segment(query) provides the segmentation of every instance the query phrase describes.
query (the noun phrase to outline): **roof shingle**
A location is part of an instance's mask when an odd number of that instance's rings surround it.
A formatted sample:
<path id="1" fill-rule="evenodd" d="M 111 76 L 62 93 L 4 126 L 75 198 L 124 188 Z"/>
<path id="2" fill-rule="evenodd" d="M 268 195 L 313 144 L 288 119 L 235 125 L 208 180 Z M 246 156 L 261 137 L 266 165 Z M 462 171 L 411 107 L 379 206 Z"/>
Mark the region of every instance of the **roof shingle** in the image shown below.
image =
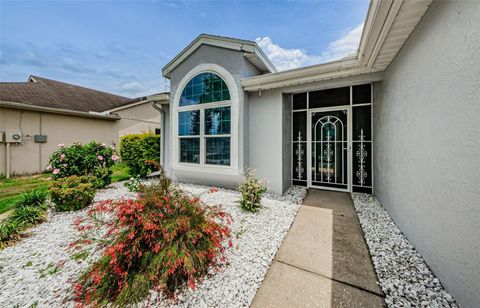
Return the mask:
<path id="1" fill-rule="evenodd" d="M 14 102 L 37 106 L 79 111 L 88 112 L 100 112 L 128 104 L 136 100 L 129 98 L 87 88 L 32 75 L 27 82 L 0 82 L 0 101 Z"/>

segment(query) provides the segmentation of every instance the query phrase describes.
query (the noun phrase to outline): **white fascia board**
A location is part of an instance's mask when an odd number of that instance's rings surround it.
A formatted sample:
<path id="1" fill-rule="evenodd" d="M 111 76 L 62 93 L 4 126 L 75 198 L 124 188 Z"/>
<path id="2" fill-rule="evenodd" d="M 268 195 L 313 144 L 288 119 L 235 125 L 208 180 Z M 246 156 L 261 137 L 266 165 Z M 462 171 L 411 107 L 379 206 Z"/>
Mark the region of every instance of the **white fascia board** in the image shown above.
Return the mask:
<path id="1" fill-rule="evenodd" d="M 30 75 L 27 80 L 27 82 L 37 82 L 37 80 L 32 76 L 34 75 Z"/>
<path id="2" fill-rule="evenodd" d="M 362 34 L 359 47 L 358 60 L 360 64 L 366 64 L 370 58 L 373 49 L 383 27 L 385 21 L 390 11 L 390 7 L 392 6 L 393 0 L 372 0 L 369 9 Z M 397 0 L 401 2 L 403 0 Z"/>
<path id="3" fill-rule="evenodd" d="M 267 55 L 264 53 L 262 49 L 257 46 L 255 46 L 255 54 L 261 61 L 264 66 L 265 64 L 266 69 L 264 71 L 272 73 L 276 73 L 277 71 L 276 67 L 273 64 L 269 59 Z"/>
<path id="4" fill-rule="evenodd" d="M 373 48 L 370 57 L 368 58 L 367 67 L 372 68 L 374 63 L 393 24 L 403 2 L 403 0 L 397 0 L 391 5 L 390 9 L 376 41 L 373 45 Z"/>
<path id="5" fill-rule="evenodd" d="M 126 109 L 140 105 L 148 103 L 150 103 L 153 101 L 157 101 L 161 103 L 159 104 L 169 104 L 169 101 L 170 97 L 169 93 L 159 93 L 161 94 L 150 95 L 152 96 L 147 96 L 143 99 L 121 106 L 107 110 L 104 111 L 104 113 L 108 113 L 115 112 L 117 111 Z"/>
<path id="6" fill-rule="evenodd" d="M 47 107 L 32 105 L 21 103 L 16 102 L 0 101 L 0 107 L 3 107 L 15 109 L 27 110 L 65 115 L 95 118 L 106 120 L 118 120 L 121 118 L 117 115 L 94 112 L 87 112 L 71 110 L 57 108 Z"/>
<path id="7" fill-rule="evenodd" d="M 258 68 L 263 72 L 273 73 L 277 72 L 276 68 L 263 51 L 256 43 L 254 44 L 250 43 L 242 45 L 242 50 L 247 52 L 243 55 L 245 55 L 250 62 L 251 62 Z"/>
<path id="8" fill-rule="evenodd" d="M 259 83 L 249 85 L 245 85 L 242 80 L 242 83 L 245 91 L 251 91 L 264 90 L 283 87 L 292 86 L 302 84 L 311 83 L 330 79 L 339 78 L 364 74 L 368 74 L 372 71 L 367 70 L 366 66 L 357 66 L 354 67 L 338 70 L 316 74 L 310 74 L 302 76 L 295 78 L 291 78 L 287 80 L 271 81 L 265 84 Z"/>
<path id="9" fill-rule="evenodd" d="M 349 58 L 318 65 L 317 65 L 285 71 L 263 75 L 256 76 L 244 79 L 241 81 L 242 85 L 246 91 L 252 91 L 268 85 L 271 88 L 270 84 L 277 84 L 273 87 L 283 86 L 283 84 L 289 84 L 293 81 L 299 79 L 307 78 L 324 74 L 335 73 L 346 69 L 359 68 L 357 58 Z"/>
<path id="10" fill-rule="evenodd" d="M 114 108 L 107 110 L 104 111 L 104 113 L 110 113 L 115 112 L 121 110 L 127 109 L 133 107 L 147 103 L 151 102 L 148 100 L 140 100 L 126 105 Z"/>
<path id="11" fill-rule="evenodd" d="M 160 104 L 168 104 L 170 100 L 170 93 L 168 92 L 163 92 L 165 93 L 156 94 L 148 96 L 147 97 L 148 100 L 151 101 L 157 101 L 162 103 Z"/>

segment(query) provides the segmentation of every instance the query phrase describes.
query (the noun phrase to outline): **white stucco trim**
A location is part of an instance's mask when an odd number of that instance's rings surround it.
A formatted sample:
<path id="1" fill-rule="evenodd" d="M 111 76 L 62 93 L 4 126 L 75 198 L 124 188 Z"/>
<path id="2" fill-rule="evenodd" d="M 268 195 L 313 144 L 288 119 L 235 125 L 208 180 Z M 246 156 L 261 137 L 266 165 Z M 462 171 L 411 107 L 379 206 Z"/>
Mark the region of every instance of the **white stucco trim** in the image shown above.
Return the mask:
<path id="1" fill-rule="evenodd" d="M 205 63 L 197 66 L 188 72 L 178 84 L 172 102 L 173 107 L 170 111 L 172 132 L 171 153 L 173 170 L 190 171 L 220 174 L 231 175 L 239 175 L 239 106 L 239 90 L 232 75 L 226 69 L 219 65 L 211 63 Z M 179 162 L 179 146 L 178 123 L 178 111 L 198 110 L 200 106 L 202 108 L 207 107 L 231 106 L 231 133 L 230 166 L 224 166 L 208 165 L 204 163 L 204 159 L 200 159 L 200 164 L 184 163 Z M 206 72 L 211 72 L 220 76 L 225 82 L 229 88 L 231 100 L 227 102 L 216 102 L 207 104 L 191 106 L 179 107 L 180 97 L 183 89 L 192 78 L 199 74 Z M 201 157 L 204 157 L 204 138 L 201 138 L 200 153 Z M 203 123 L 201 123 L 201 130 L 203 130 Z"/>

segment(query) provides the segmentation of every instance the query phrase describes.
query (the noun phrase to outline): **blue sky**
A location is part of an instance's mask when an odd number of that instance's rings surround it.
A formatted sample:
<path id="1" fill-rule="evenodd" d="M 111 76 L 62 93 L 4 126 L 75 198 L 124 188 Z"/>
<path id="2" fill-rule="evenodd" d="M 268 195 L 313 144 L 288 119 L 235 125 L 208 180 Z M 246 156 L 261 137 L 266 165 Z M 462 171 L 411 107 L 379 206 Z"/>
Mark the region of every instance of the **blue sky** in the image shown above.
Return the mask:
<path id="1" fill-rule="evenodd" d="M 166 85 L 161 73 L 162 67 L 198 35 L 205 33 L 256 40 L 279 69 L 287 69 L 329 61 L 353 53 L 357 47 L 368 6 L 368 0 L 334 1 L 107 1 L 0 1 L 0 81 L 24 81 L 31 74 L 93 88 L 130 97 L 140 96 L 165 91 Z"/>

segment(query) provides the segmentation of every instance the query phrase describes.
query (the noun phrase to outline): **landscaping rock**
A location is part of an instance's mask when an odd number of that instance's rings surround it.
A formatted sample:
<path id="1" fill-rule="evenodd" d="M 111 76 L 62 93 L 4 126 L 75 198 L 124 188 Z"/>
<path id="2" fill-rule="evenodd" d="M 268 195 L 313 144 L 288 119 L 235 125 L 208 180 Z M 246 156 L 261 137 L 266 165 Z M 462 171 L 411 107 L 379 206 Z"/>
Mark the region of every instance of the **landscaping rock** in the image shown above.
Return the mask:
<path id="1" fill-rule="evenodd" d="M 267 193 L 262 200 L 262 207 L 258 213 L 248 213 L 241 211 L 237 202 L 240 197 L 239 193 L 231 190 L 219 189 L 217 193 L 208 194 L 204 193 L 209 187 L 189 184 L 181 184 L 182 189 L 196 195 L 201 195 L 201 200 L 210 205 L 220 205 L 224 211 L 231 215 L 233 220 L 232 231 L 232 239 L 235 246 L 226 250 L 227 264 L 218 272 L 212 271 L 210 276 L 197 286 L 196 290 L 183 290 L 177 294 L 177 301 L 173 302 L 163 299 L 154 305 L 162 307 L 248 307 L 252 301 L 272 261 L 274 256 L 292 223 L 306 192 L 305 188 L 296 186 L 291 188 L 282 196 Z M 156 297 L 157 301 L 162 297 Z M 151 297 L 150 303 L 154 302 Z"/>
<path id="2" fill-rule="evenodd" d="M 272 260 L 295 216 L 306 191 L 304 187 L 292 187 L 283 197 L 267 193 L 263 200 L 261 210 L 256 214 L 242 212 L 236 202 L 240 195 L 236 191 L 221 189 L 216 193 L 207 194 L 208 187 L 188 184 L 180 184 L 181 188 L 195 195 L 201 195 L 201 199 L 209 205 L 218 205 L 233 217 L 232 232 L 233 248 L 227 248 L 227 264 L 223 266 L 219 272 L 211 271 L 209 276 L 194 290 L 186 289 L 179 291 L 177 301 L 173 303 L 153 291 L 150 298 L 139 306 L 178 307 L 248 307 L 265 275 Z M 73 224 L 74 219 L 86 217 L 87 209 L 74 212 L 52 213 L 46 222 L 28 230 L 29 236 L 12 246 L 0 251 L 0 307 L 24 307 L 34 305 L 41 307 L 73 307 L 74 303 L 68 299 L 72 293 L 72 284 L 89 265 L 100 256 L 101 251 L 90 251 L 86 258 L 75 260 L 72 256 L 72 251 L 67 249 L 69 244 L 75 241 L 79 235 Z M 97 192 L 95 201 L 110 199 L 135 198 L 135 194 L 130 192 L 119 182 Z"/>
<path id="3" fill-rule="evenodd" d="M 380 285 L 386 297 L 385 301 L 389 307 L 457 307 L 453 298 L 443 287 L 440 282 L 430 270 L 420 254 L 416 251 L 414 247 L 401 232 L 384 208 L 380 204 L 377 199 L 370 195 L 357 193 L 353 193 L 352 197 L 374 265 Z"/>

